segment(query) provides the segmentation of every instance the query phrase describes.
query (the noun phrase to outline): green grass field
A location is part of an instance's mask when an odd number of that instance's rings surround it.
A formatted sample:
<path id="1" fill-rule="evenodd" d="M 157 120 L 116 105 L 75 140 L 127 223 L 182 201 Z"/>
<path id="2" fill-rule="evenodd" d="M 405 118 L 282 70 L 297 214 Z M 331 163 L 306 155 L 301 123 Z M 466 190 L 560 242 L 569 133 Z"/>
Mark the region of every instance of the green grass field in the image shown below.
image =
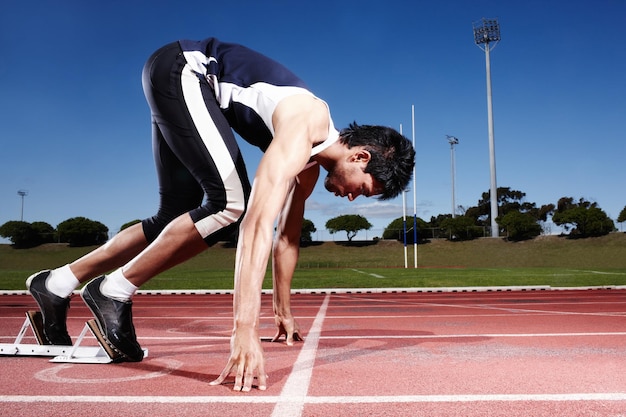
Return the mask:
<path id="1" fill-rule="evenodd" d="M 575 240 L 554 236 L 541 237 L 527 242 L 512 243 L 497 239 L 485 238 L 467 242 L 450 242 L 438 239 L 417 247 L 418 268 L 414 268 L 414 246 L 407 247 L 408 268 L 404 269 L 404 246 L 395 241 L 356 242 L 349 246 L 346 242 L 326 242 L 302 248 L 292 287 L 297 289 L 310 288 L 378 288 L 427 287 L 522 286 L 530 285 L 571 286 L 609 286 L 626 285 L 626 233 L 614 233 L 604 237 Z M 217 245 L 189 261 L 159 275 L 146 284 L 141 289 L 232 289 L 235 249 Z M 24 290 L 24 280 L 31 274 L 41 269 L 57 267 L 78 258 L 94 248 L 70 248 L 64 245 L 52 244 L 26 250 L 15 250 L 9 245 L 0 245 L 0 290 Z M 271 272 L 268 267 L 264 288 L 271 288 Z"/>

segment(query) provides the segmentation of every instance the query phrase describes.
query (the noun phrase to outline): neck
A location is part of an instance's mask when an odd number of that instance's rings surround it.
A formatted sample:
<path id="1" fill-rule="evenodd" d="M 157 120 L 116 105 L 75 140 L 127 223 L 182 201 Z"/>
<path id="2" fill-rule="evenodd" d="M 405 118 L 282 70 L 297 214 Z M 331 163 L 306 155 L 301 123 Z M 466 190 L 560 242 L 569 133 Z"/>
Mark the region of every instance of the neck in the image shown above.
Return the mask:
<path id="1" fill-rule="evenodd" d="M 338 141 L 336 141 L 328 147 L 312 157 L 312 160 L 316 161 L 320 165 L 327 171 L 333 168 L 337 161 L 341 156 L 345 147 Z"/>

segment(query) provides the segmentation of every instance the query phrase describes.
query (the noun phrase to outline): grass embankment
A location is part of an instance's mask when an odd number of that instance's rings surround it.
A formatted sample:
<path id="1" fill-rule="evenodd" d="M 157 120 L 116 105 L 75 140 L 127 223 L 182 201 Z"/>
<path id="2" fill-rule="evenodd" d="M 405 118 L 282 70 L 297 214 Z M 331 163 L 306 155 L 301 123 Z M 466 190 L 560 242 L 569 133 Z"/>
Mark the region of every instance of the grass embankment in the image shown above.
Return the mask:
<path id="1" fill-rule="evenodd" d="M 435 240 L 417 247 L 418 269 L 414 268 L 414 246 L 409 246 L 406 251 L 409 269 L 404 268 L 404 246 L 395 241 L 357 242 L 349 245 L 344 242 L 326 242 L 301 248 L 300 258 L 293 282 L 292 288 L 444 287 L 522 285 L 581 286 L 626 285 L 626 233 L 615 233 L 604 237 L 575 240 L 554 236 L 539 237 L 531 241 L 512 243 L 497 239 L 485 238 L 467 242 L 450 242 L 443 240 Z M 159 275 L 146 284 L 142 289 L 231 289 L 235 249 L 218 245 L 189 261 Z M 72 261 L 94 248 L 70 248 L 64 245 L 52 244 L 26 250 L 15 250 L 9 245 L 0 245 L 0 290 L 23 290 L 26 276 L 41 269 L 56 267 Z M 264 287 L 271 288 L 269 268 Z"/>

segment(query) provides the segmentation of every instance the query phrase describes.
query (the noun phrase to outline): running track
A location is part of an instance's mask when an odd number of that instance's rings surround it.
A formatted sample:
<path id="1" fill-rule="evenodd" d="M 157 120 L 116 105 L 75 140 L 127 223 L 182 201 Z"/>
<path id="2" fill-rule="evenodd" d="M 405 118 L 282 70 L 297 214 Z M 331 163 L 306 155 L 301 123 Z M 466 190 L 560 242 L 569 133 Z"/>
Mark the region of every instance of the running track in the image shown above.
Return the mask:
<path id="1" fill-rule="evenodd" d="M 306 340 L 290 348 L 283 343 L 264 342 L 269 387 L 266 391 L 232 392 L 233 377 L 217 388 L 207 385 L 222 369 L 227 360 L 232 319 L 232 298 L 230 294 L 137 294 L 133 310 L 139 341 L 150 353 L 142 363 L 109 365 L 66 364 L 52 363 L 43 357 L 0 356 L 0 416 L 210 416 L 414 416 L 619 416 L 626 417 L 626 289 L 558 290 L 531 288 L 496 291 L 423 290 L 325 291 L 301 292 L 293 295 L 293 308 Z M 28 295 L 0 295 L 0 343 L 12 343 L 25 317 L 23 312 L 36 306 Z M 73 300 L 68 327 L 74 339 L 90 315 L 78 296 Z M 263 294 L 261 335 L 265 340 L 274 334 L 270 294 Z M 23 343 L 35 343 L 29 332 Z"/>

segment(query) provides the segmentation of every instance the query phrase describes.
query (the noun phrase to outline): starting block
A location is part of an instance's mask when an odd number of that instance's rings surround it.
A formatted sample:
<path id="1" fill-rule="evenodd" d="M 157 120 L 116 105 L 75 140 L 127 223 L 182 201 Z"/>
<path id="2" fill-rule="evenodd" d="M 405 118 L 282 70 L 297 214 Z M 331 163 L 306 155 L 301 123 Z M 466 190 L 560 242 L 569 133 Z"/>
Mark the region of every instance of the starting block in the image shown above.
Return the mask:
<path id="1" fill-rule="evenodd" d="M 87 321 L 74 345 L 68 346 L 48 344 L 43 332 L 43 320 L 40 311 L 28 311 L 24 322 L 13 344 L 0 344 L 0 355 L 7 356 L 41 356 L 52 357 L 49 362 L 64 363 L 80 363 L 103 364 L 123 361 L 122 356 L 110 347 L 101 333 L 94 319 Z M 98 342 L 98 346 L 80 346 L 89 330 Z M 38 344 L 21 344 L 23 339 L 29 327 L 36 338 Z M 144 357 L 148 357 L 148 351 L 144 348 Z"/>

